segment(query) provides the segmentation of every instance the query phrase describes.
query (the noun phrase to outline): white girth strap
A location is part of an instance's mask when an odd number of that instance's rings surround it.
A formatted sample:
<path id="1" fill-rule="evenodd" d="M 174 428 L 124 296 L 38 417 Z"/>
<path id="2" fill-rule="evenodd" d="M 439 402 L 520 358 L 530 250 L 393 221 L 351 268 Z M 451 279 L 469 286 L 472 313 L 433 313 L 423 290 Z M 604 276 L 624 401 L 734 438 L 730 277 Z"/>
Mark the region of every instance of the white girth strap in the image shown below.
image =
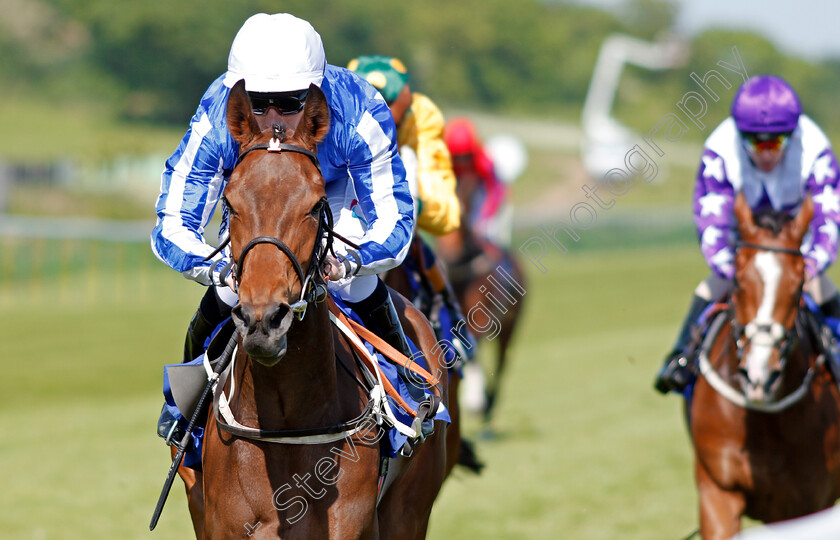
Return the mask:
<path id="1" fill-rule="evenodd" d="M 373 367 L 377 382 L 370 392 L 370 397 L 374 404 L 373 409 L 377 424 L 382 425 L 386 420 L 391 424 L 402 434 L 410 438 L 416 438 L 420 432 L 421 428 L 417 419 L 412 427 L 405 424 L 397 419 L 387 398 L 382 381 L 382 376 L 376 357 L 370 354 L 357 335 L 330 313 L 331 320 L 336 327 L 358 346 L 359 351 L 365 351 Z M 313 435 L 300 437 L 260 438 L 261 441 L 285 444 L 320 444 L 333 442 L 352 436 L 368 426 L 362 421 L 356 428 L 333 434 Z M 247 430 L 255 429 L 237 422 L 230 406 L 230 401 L 223 389 L 219 397 L 219 412 L 227 423 L 238 428 Z M 238 345 L 233 352 L 233 359 L 227 369 L 230 370 L 230 396 L 235 395 L 235 371 L 234 367 Z M 213 370 L 205 353 L 203 364 L 210 380 Z M 218 389 L 215 381 L 212 388 L 214 395 Z"/>
<path id="2" fill-rule="evenodd" d="M 369 427 L 364 421 L 355 427 L 355 428 L 332 434 L 313 435 L 298 437 L 259 438 L 260 441 L 283 444 L 310 445 L 329 443 L 338 441 L 354 435 L 363 429 Z M 252 430 L 255 429 L 242 424 L 237 421 L 230 407 L 230 403 L 223 389 L 219 397 L 219 412 L 228 424 L 235 427 L 246 430 Z M 238 344 L 233 353 L 233 359 L 228 368 L 230 371 L 230 396 L 235 394 L 235 374 L 234 366 Z M 205 354 L 204 365 L 206 370 L 212 374 L 212 370 Z M 217 383 L 214 383 L 213 388 L 214 395 L 217 389 Z"/>

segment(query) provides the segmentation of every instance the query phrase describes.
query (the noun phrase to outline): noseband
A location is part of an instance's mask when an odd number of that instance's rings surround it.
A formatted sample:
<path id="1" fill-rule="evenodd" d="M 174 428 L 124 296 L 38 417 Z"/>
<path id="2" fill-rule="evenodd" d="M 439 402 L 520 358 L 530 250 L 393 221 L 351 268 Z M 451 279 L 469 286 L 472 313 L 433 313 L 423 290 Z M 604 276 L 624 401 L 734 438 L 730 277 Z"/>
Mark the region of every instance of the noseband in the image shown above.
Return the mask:
<path id="1" fill-rule="evenodd" d="M 745 345 L 760 336 L 766 346 L 771 339 L 772 345 L 779 350 L 780 359 L 784 367 L 785 358 L 791 347 L 796 328 L 802 319 L 800 311 L 795 317 L 793 327 L 789 329 L 778 323 L 770 325 L 759 325 L 753 322 L 741 326 L 735 318 L 734 312 L 716 317 L 713 321 L 698 355 L 699 371 L 716 392 L 735 405 L 747 410 L 766 413 L 778 413 L 798 402 L 807 394 L 816 371 L 825 361 L 824 355 L 820 353 L 814 365 L 809 367 L 799 387 L 778 401 L 767 403 L 756 403 L 748 401 L 745 395 L 734 388 L 718 374 L 709 360 L 707 353 L 712 347 L 723 324 L 729 320 L 736 346 L 736 353 L 740 359 L 743 355 Z M 793 248 L 783 248 L 743 242 L 737 242 L 736 248 L 746 247 L 759 250 L 802 256 L 801 251 Z"/>
<path id="2" fill-rule="evenodd" d="M 298 320 L 303 320 L 309 302 L 321 303 L 326 297 L 327 291 L 326 285 L 317 279 L 317 273 L 328 252 L 332 252 L 333 238 L 335 234 L 333 230 L 333 217 L 326 197 L 322 197 L 318 204 L 318 232 L 306 273 L 293 251 L 279 238 L 271 236 L 260 236 L 253 239 L 245 245 L 239 257 L 227 271 L 232 272 L 238 284 L 243 272 L 246 254 L 259 244 L 270 244 L 275 246 L 289 259 L 302 286 L 300 298 L 290 306 Z M 245 149 L 239 156 L 234 167 L 239 165 L 247 154 L 256 150 L 265 150 L 269 152 L 295 152 L 309 157 L 320 173 L 320 165 L 316 154 L 310 150 L 294 145 L 280 142 L 278 126 L 274 125 L 275 136 L 270 142 L 256 144 Z M 224 249 L 230 242 L 229 233 L 227 237 L 205 260 L 209 260 Z M 326 238 L 323 248 L 319 253 L 325 232 Z"/>
<path id="3" fill-rule="evenodd" d="M 309 302 L 319 303 L 325 300 L 327 293 L 326 285 L 317 281 L 316 275 L 327 253 L 331 248 L 331 235 L 328 236 L 327 244 L 319 256 L 318 252 L 322 237 L 325 230 L 330 230 L 325 222 L 332 217 L 329 211 L 326 199 L 322 197 L 318 231 L 309 266 L 305 274 L 299 261 L 290 248 L 281 239 L 270 236 L 260 236 L 253 239 L 246 244 L 232 270 L 238 283 L 244 268 L 245 257 L 250 250 L 260 244 L 270 244 L 275 246 L 283 252 L 291 262 L 298 278 L 302 284 L 301 294 L 299 300 L 291 304 L 291 309 L 299 321 L 304 318 Z"/>
<path id="4" fill-rule="evenodd" d="M 790 350 L 793 341 L 791 338 L 795 331 L 797 316 L 792 327 L 788 329 L 779 323 L 765 324 L 757 324 L 751 321 L 745 325 L 739 324 L 733 313 L 731 325 L 736 344 L 737 353 L 740 359 L 743 355 L 743 348 L 754 341 L 760 345 L 772 346 L 779 351 L 781 361 L 784 363 L 786 355 Z M 800 257 L 803 256 L 800 250 L 793 248 L 785 248 L 745 242 L 736 242 L 736 248 L 750 248 L 762 251 L 788 254 Z"/>

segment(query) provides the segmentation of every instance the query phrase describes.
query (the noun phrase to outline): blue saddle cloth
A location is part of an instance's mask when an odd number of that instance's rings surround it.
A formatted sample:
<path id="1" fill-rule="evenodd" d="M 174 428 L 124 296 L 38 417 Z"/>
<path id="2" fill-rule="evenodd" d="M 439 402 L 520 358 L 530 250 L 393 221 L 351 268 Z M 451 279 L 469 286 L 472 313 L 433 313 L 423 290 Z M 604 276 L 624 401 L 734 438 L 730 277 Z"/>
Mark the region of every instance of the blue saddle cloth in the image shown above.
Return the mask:
<path id="1" fill-rule="evenodd" d="M 411 398 L 407 382 L 400 377 L 395 366 L 382 355 L 374 350 L 373 346 L 368 343 L 364 342 L 368 350 L 376 356 L 383 378 L 387 378 L 407 404 L 416 410 L 419 403 Z M 184 465 L 197 470 L 201 470 L 202 441 L 205 427 L 196 425 L 193 430 L 193 436 L 184 456 Z M 163 391 L 165 402 L 165 407 L 169 413 L 177 419 L 181 428 L 186 430 L 190 419 L 185 417 L 176 405 L 171 389 L 166 368 L 164 366 Z M 409 437 L 392 428 L 387 431 L 387 437 L 382 438 L 381 448 L 384 454 L 390 457 L 396 457 L 399 451 L 405 444 Z M 400 421 L 411 426 L 411 417 L 399 407 L 394 399 L 388 396 L 390 405 L 395 417 Z M 416 355 L 418 349 L 408 337 L 407 338 L 414 357 L 414 363 L 428 371 L 428 362 L 420 355 Z M 337 297 L 332 296 L 337 306 L 350 318 L 361 324 L 361 319 Z M 434 420 L 452 422 L 447 409 L 443 406 L 435 416 Z M 187 363 L 195 365 L 203 363 L 203 355 Z M 221 324 L 214 332 L 213 337 L 222 326 Z M 430 392 L 427 388 L 424 394 L 428 396 Z M 210 344 L 209 338 L 204 347 Z M 444 385 L 447 380 L 443 378 Z"/>

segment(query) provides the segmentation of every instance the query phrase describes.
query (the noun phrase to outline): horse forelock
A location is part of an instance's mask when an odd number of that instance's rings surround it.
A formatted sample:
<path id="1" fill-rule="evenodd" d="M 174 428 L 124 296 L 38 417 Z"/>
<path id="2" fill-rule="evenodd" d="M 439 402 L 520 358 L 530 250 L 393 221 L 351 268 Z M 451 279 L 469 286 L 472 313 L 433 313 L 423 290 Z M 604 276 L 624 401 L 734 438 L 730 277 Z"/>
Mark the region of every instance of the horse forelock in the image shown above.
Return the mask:
<path id="1" fill-rule="evenodd" d="M 794 216 L 787 212 L 768 209 L 755 214 L 755 222 L 757 226 L 770 232 L 775 236 L 779 235 L 788 223 L 792 221 Z"/>
<path id="2" fill-rule="evenodd" d="M 281 125 L 274 122 L 271 129 L 272 135 L 272 139 L 278 139 L 280 143 L 286 142 L 287 136 L 287 128 L 285 125 Z"/>
<path id="3" fill-rule="evenodd" d="M 269 127 L 261 131 L 248 145 L 249 147 L 255 144 L 266 143 L 270 141 L 275 140 L 281 143 L 291 143 L 294 138 L 294 130 L 283 124 L 274 123 Z"/>
<path id="4" fill-rule="evenodd" d="M 795 217 L 787 212 L 769 209 L 758 212 L 754 216 L 754 222 L 757 227 L 748 235 L 743 238 L 744 242 L 767 247 L 768 251 L 762 251 L 759 247 L 748 260 L 759 270 L 765 267 L 770 263 L 760 263 L 760 261 L 772 260 L 775 264 L 779 264 L 786 276 L 791 269 L 786 259 L 780 259 L 778 253 L 773 253 L 769 250 L 776 248 L 783 249 L 794 249 L 799 247 L 790 245 L 789 228 Z M 764 278 L 764 273 L 759 271 L 758 275 Z"/>

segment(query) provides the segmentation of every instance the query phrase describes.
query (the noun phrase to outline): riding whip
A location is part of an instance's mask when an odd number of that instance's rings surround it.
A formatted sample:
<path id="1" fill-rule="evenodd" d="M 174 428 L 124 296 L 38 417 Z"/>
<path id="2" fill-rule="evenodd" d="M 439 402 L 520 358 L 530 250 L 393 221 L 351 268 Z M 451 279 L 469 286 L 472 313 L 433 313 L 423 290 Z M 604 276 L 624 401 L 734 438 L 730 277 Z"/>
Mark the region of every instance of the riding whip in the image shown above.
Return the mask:
<path id="1" fill-rule="evenodd" d="M 213 373 L 208 382 L 193 413 L 185 433 L 178 445 L 178 450 L 174 456 L 150 523 L 150 531 L 155 529 L 172 486 L 174 479 L 192 435 L 192 431 L 200 415 L 207 397 L 211 392 L 212 386 L 218 379 L 220 374 L 228 365 L 237 342 L 238 333 L 235 329 L 215 368 Z"/>

